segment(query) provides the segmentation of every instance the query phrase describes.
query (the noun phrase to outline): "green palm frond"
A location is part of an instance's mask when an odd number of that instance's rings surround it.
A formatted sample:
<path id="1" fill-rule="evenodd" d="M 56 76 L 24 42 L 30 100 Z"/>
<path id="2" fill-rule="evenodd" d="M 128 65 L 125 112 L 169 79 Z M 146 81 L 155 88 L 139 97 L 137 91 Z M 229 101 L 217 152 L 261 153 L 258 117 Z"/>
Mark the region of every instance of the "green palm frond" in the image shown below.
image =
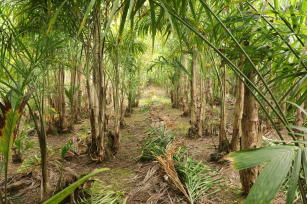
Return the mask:
<path id="1" fill-rule="evenodd" d="M 57 204 L 64 200 L 64 199 L 72 193 L 81 185 L 87 180 L 91 177 L 99 173 L 109 170 L 110 169 L 104 168 L 101 169 L 95 170 L 85 176 L 84 176 L 75 182 L 58 193 L 50 198 L 42 204 Z"/>
<path id="2" fill-rule="evenodd" d="M 292 203 L 294 200 L 295 194 L 298 184 L 299 175 L 302 170 L 301 164 L 307 163 L 306 156 L 304 159 L 304 155 L 307 150 L 306 148 L 290 145 L 279 145 L 275 146 L 265 147 L 257 149 L 235 152 L 229 154 L 228 156 L 231 161 L 233 165 L 237 170 L 241 170 L 253 167 L 264 164 L 265 165 L 252 188 L 246 200 L 247 204 L 257 203 L 262 204 L 266 204 L 270 203 L 284 182 L 289 178 L 288 184 L 287 203 Z"/>

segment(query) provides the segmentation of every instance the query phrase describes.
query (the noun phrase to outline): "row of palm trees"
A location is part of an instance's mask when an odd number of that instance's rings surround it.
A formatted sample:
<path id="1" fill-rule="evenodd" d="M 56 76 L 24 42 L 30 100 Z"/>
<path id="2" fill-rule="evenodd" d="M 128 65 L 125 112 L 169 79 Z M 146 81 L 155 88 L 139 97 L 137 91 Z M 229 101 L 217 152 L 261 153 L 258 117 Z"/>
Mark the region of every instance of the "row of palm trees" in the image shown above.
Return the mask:
<path id="1" fill-rule="evenodd" d="M 128 100 L 127 112 L 131 113 L 133 107 L 137 105 L 138 87 L 141 82 L 140 60 L 138 56 L 145 51 L 145 46 L 138 38 L 150 34 L 154 50 L 156 37 L 168 41 L 166 45 L 172 48 L 168 56 L 163 56 L 155 63 L 169 68 L 167 73 L 160 69 L 163 75 L 167 75 L 172 88 L 171 93 L 174 107 L 181 106 L 185 115 L 191 115 L 190 137 L 202 137 L 206 123 L 206 111 L 212 95 L 218 95 L 212 91 L 212 84 L 218 84 L 221 97 L 219 147 L 219 151 L 224 152 L 257 148 L 261 144 L 258 132 L 259 114 L 264 115 L 274 128 L 282 146 L 288 137 L 292 138 L 292 144 L 304 149 L 300 152 L 305 153 L 304 143 L 300 142 L 306 132 L 302 117 L 303 107 L 306 97 L 306 19 L 307 5 L 306 0 L 272 1 L 233 1 L 175 0 L 170 1 L 162 0 L 111 0 L 71 1 L 45 0 L 35 1 L 26 1 L 1 1 L 0 15 L 1 37 L 0 89 L 4 107 L 6 103 L 10 104 L 7 108 L 1 108 L 2 126 L 1 136 L 6 135 L 0 141 L 7 173 L 9 153 L 18 129 L 18 124 L 13 123 L 8 127 L 10 118 L 6 115 L 7 110 L 17 111 L 26 104 L 38 135 L 41 155 L 43 197 L 48 198 L 47 146 L 46 139 L 47 130 L 53 127 L 59 132 L 70 129 L 81 111 L 82 91 L 86 93 L 86 100 L 91 128 L 91 141 L 87 148 L 90 158 L 96 161 L 102 161 L 117 153 L 120 146 L 120 129 L 124 113 L 124 98 Z M 228 141 L 225 130 L 225 102 L 228 79 L 236 86 L 236 98 L 232 140 Z M 240 171 L 243 193 L 248 194 L 256 180 L 259 170 L 256 166 Z M 108 105 L 110 97 L 113 103 L 114 123 L 111 129 L 108 123 Z M 296 178 L 301 194 L 302 199 L 306 204 L 305 179 Z M 58 116 L 46 121 L 50 109 L 54 109 Z M 302 157 L 302 164 L 300 172 L 306 173 L 306 157 Z M 66 110 L 66 98 L 70 105 L 69 114 Z M 70 81 L 70 87 L 66 87 L 66 81 Z M 286 129 L 287 135 L 280 129 Z M 20 121 L 21 113 L 16 120 Z"/>

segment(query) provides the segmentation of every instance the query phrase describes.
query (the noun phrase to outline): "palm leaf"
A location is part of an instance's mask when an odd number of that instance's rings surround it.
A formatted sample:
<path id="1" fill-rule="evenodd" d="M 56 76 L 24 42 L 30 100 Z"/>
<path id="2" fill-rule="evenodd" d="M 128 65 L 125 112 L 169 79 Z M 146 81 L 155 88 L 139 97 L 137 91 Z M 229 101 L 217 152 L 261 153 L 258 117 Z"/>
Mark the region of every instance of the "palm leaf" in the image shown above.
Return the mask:
<path id="1" fill-rule="evenodd" d="M 77 187 L 78 187 L 91 177 L 99 173 L 109 170 L 108 168 L 103 168 L 101 169 L 95 170 L 88 174 L 72 184 L 61 191 L 43 203 L 44 204 L 57 204 L 64 200 L 66 197 L 75 191 Z"/>
<path id="2" fill-rule="evenodd" d="M 294 103 L 290 101 L 286 101 L 286 102 L 291 104 L 298 108 L 299 109 L 303 112 L 306 117 L 307 115 L 307 113 L 305 109 L 295 103 Z"/>
<path id="3" fill-rule="evenodd" d="M 286 151 L 273 159 L 266 165 L 257 179 L 250 192 L 246 200 L 246 204 L 255 204 L 253 203 L 262 204 L 269 204 L 272 199 L 274 198 L 280 187 L 284 181 L 291 167 L 294 155 L 294 151 Z M 278 173 L 276 172 L 278 169 Z"/>
<path id="4" fill-rule="evenodd" d="M 272 161 L 276 158 L 280 158 L 280 155 L 282 155 L 285 153 L 293 152 L 293 151 L 298 149 L 299 148 L 295 146 L 291 146 L 282 145 L 278 146 L 266 147 L 257 149 L 249 150 L 245 150 L 237 152 L 233 152 L 228 155 L 228 159 L 232 161 L 232 164 L 237 170 L 241 170 L 259 165 L 263 163 Z"/>
<path id="5" fill-rule="evenodd" d="M 97 0 L 91 0 L 91 1 L 88 6 L 85 13 L 80 26 L 78 31 L 78 35 L 79 35 L 83 28 L 90 13 L 96 1 Z"/>
<path id="6" fill-rule="evenodd" d="M 288 127 L 292 129 L 294 129 L 304 132 L 306 136 L 307 131 L 307 128 L 306 127 L 298 126 L 289 125 Z"/>
<path id="7" fill-rule="evenodd" d="M 12 146 L 13 142 L 13 137 L 16 124 L 19 117 L 19 114 L 11 109 L 8 110 L 8 111 L 4 113 L 4 121 L 3 121 L 5 125 L 4 126 L 0 133 L 0 153 L 2 153 L 4 155 L 6 163 L 7 163 L 10 156 L 10 150 Z"/>
<path id="8" fill-rule="evenodd" d="M 156 26 L 155 11 L 155 6 L 153 2 L 153 0 L 149 0 L 150 9 L 150 13 L 152 26 L 152 48 L 154 47 L 154 43 L 156 32 Z"/>
<path id="9" fill-rule="evenodd" d="M 62 2 L 60 6 L 57 10 L 53 16 L 50 20 L 48 26 L 47 35 L 49 34 L 52 29 L 54 24 L 55 24 L 57 18 L 62 8 L 67 1 L 68 0 L 66 0 Z"/>
<path id="10" fill-rule="evenodd" d="M 305 173 L 305 179 L 307 175 L 306 173 L 307 167 L 307 149 L 302 147 L 286 145 L 280 145 L 278 146 L 266 147 L 253 150 L 242 151 L 230 153 L 228 156 L 233 163 L 233 165 L 236 169 L 241 170 L 257 166 L 266 162 L 266 166 L 262 170 L 251 190 L 247 198 L 246 203 L 249 204 L 256 203 L 262 204 L 266 204 L 270 203 L 275 196 L 281 186 L 286 180 L 289 174 L 289 179 L 287 197 L 287 204 L 292 203 L 295 197 L 295 193 L 298 185 L 299 176 L 301 169 L 301 164 L 303 164 L 303 168 Z"/>
<path id="11" fill-rule="evenodd" d="M 295 196 L 295 194 L 297 187 L 297 180 L 298 182 L 301 166 L 301 149 L 298 149 L 295 159 L 293 168 L 291 174 L 292 174 L 290 178 L 288 191 L 287 194 L 286 204 L 292 204 L 294 200 Z"/>
<path id="12" fill-rule="evenodd" d="M 124 29 L 124 28 L 126 20 L 126 19 L 130 5 L 130 1 L 126 0 L 124 3 L 124 7 L 122 17 L 121 15 L 121 20 L 119 29 L 118 34 L 120 40 Z"/>
<path id="13" fill-rule="evenodd" d="M 307 150 L 306 147 L 303 151 L 302 156 L 303 171 L 304 170 L 305 183 L 307 183 Z"/>

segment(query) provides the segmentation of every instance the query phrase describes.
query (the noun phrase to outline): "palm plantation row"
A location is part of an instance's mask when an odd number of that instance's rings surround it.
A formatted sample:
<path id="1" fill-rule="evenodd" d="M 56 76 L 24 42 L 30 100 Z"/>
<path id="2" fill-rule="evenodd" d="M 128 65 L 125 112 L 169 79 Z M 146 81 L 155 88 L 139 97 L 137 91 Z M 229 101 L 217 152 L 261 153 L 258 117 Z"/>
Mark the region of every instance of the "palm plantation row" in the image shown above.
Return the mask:
<path id="1" fill-rule="evenodd" d="M 220 159 L 227 154 L 234 167 L 239 170 L 243 194 L 248 195 L 246 203 L 270 203 L 282 185 L 286 188 L 285 195 L 287 203 L 293 203 L 295 199 L 307 204 L 307 160 L 306 137 L 306 107 L 307 21 L 307 0 L 246 1 L 162 0 L 125 0 L 57 1 L 5 0 L 0 2 L 0 91 L 1 95 L 0 108 L 0 129 L 1 175 L 4 179 L 0 194 L 1 202 L 8 203 L 7 196 L 8 166 L 14 146 L 14 158 L 23 159 L 17 145 L 27 124 L 31 123 L 38 137 L 40 153 L 42 202 L 53 195 L 49 184 L 47 134 L 63 134 L 71 132 L 76 124 L 83 118 L 89 118 L 90 126 L 86 153 L 91 160 L 102 163 L 113 158 L 122 146 L 120 129 L 124 127 L 125 117 L 130 116 L 138 105 L 143 88 L 148 84 L 155 84 L 166 89 L 171 101 L 172 107 L 182 111 L 182 117 L 190 118 L 190 127 L 185 137 L 194 138 L 204 137 L 210 130 L 210 117 L 206 113 L 212 109 L 214 105 L 218 105 L 219 118 L 218 131 L 219 143 L 216 152 Z M 226 116 L 228 95 L 235 97 L 231 138 L 227 137 Z M 269 144 L 262 143 L 263 125 L 273 130 Z"/>

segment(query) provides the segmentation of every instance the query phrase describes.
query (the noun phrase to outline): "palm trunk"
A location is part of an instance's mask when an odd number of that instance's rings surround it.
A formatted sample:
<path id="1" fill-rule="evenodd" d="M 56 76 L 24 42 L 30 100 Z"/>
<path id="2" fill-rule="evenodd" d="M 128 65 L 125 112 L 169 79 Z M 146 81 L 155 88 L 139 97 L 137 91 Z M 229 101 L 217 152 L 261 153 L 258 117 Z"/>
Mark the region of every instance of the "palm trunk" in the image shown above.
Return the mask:
<path id="1" fill-rule="evenodd" d="M 203 132 L 206 128 L 205 120 L 206 118 L 206 112 L 207 108 L 206 97 L 206 82 L 203 78 L 201 81 L 201 93 L 200 97 L 201 103 L 201 108 L 200 119 L 202 130 Z"/>
<path id="2" fill-rule="evenodd" d="M 209 78 L 207 82 L 207 86 L 206 99 L 207 103 L 212 107 L 213 90 L 214 86 L 213 88 L 213 83 L 214 79 Z"/>
<path id="3" fill-rule="evenodd" d="M 221 152 L 229 152 L 229 142 L 226 135 L 226 128 L 225 113 L 225 109 L 226 91 L 226 66 L 222 64 L 223 70 L 221 81 L 221 99 L 220 122 L 219 141 L 218 151 Z"/>
<path id="4" fill-rule="evenodd" d="M 42 199 L 45 199 L 48 195 L 49 191 L 48 178 L 48 170 L 47 163 L 48 165 L 47 158 L 47 144 L 46 137 L 45 118 L 45 98 L 44 96 L 45 92 L 45 88 L 46 78 L 43 78 L 43 91 L 41 95 L 39 101 L 38 99 L 37 104 L 40 103 L 38 106 L 39 108 L 39 115 L 40 127 L 38 132 L 38 136 L 40 148 L 41 158 L 42 178 Z"/>
<path id="5" fill-rule="evenodd" d="M 236 92 L 236 100 L 234 113 L 233 130 L 232 138 L 230 147 L 231 151 L 236 151 L 240 150 L 240 140 L 242 132 L 241 125 L 243 111 L 244 99 L 244 86 L 243 82 L 239 79 L 237 79 Z"/>
<path id="6" fill-rule="evenodd" d="M 188 135 L 191 137 L 201 137 L 202 133 L 202 128 L 200 115 L 201 113 L 200 89 L 200 76 L 198 60 L 197 54 L 194 48 L 192 51 L 192 72 L 191 91 L 191 126 L 189 129 Z"/>
<path id="7" fill-rule="evenodd" d="M 85 58 L 86 56 L 85 65 L 87 73 L 86 78 L 86 86 L 88 102 L 89 114 L 91 130 L 91 140 L 94 141 L 97 136 L 96 131 L 95 115 L 95 111 L 93 105 L 93 98 L 91 93 L 90 84 L 89 73 L 90 59 L 89 46 L 85 45 Z"/>
<path id="8" fill-rule="evenodd" d="M 31 108 L 29 104 L 27 104 L 29 111 L 30 114 L 35 126 L 36 131 L 37 131 L 40 149 L 41 159 L 41 160 L 42 179 L 41 184 L 42 191 L 41 200 L 45 199 L 48 195 L 48 177 L 47 158 L 47 148 L 46 135 L 44 117 L 44 98 L 42 95 L 41 99 L 41 103 L 39 113 L 39 121 L 37 121 L 37 118 Z"/>
<path id="9" fill-rule="evenodd" d="M 125 114 L 124 105 L 124 98 L 125 100 L 124 94 L 124 90 L 125 89 L 121 88 L 120 103 L 120 128 L 124 128 L 125 127 L 124 112 Z M 123 84 L 122 87 L 124 87 Z"/>
<path id="10" fill-rule="evenodd" d="M 71 71 L 70 84 L 70 88 L 72 91 L 71 95 L 72 93 L 70 104 L 70 115 L 69 126 L 72 127 L 74 123 L 75 123 L 77 119 L 76 118 L 77 114 L 76 113 L 76 105 L 75 107 L 76 99 L 76 80 L 77 68 L 76 66 L 72 66 L 74 67 L 69 71 Z"/>
<path id="11" fill-rule="evenodd" d="M 183 106 L 183 112 L 182 116 L 186 117 L 189 116 L 190 116 L 190 110 L 189 95 L 189 76 L 186 74 L 184 74 L 183 77 L 183 102 L 182 100 Z M 183 56 L 183 63 L 186 68 L 188 68 L 188 60 L 186 56 Z"/>
<path id="12" fill-rule="evenodd" d="M 62 67 L 61 65 L 58 71 L 58 82 L 57 86 L 58 94 L 56 103 L 57 105 L 57 110 L 59 114 L 59 118 L 57 126 L 58 132 L 61 133 L 64 131 L 65 127 L 65 96 L 64 91 L 65 73 L 63 65 Z"/>
<path id="13" fill-rule="evenodd" d="M 47 148 L 46 135 L 44 117 L 44 97 L 42 97 L 42 112 L 40 118 L 40 125 L 39 140 L 41 155 L 41 160 L 42 176 L 42 180 L 43 198 L 45 198 L 48 194 L 48 176 L 47 157 Z"/>
<path id="14" fill-rule="evenodd" d="M 133 104 L 135 99 L 134 99 L 132 94 L 133 94 L 131 90 L 130 89 L 129 87 L 128 95 L 127 99 L 128 97 L 128 104 L 126 112 L 127 117 L 128 115 L 129 117 L 132 112 L 132 110 Z"/>
<path id="15" fill-rule="evenodd" d="M 253 149 L 258 147 L 259 140 L 258 133 L 258 110 L 257 103 L 250 90 L 245 86 L 244 97 L 244 108 L 242 122 L 242 141 L 241 139 L 242 150 Z M 248 194 L 257 177 L 259 169 L 259 167 L 255 167 L 240 171 L 240 178 L 241 180 L 243 193 L 246 195 Z M 249 72 L 248 76 L 251 80 L 253 75 Z"/>
<path id="16" fill-rule="evenodd" d="M 82 72 L 83 65 L 81 60 L 80 58 L 80 63 L 79 70 L 77 72 L 77 87 L 78 85 L 77 95 L 75 103 L 76 109 L 76 119 L 77 121 L 80 120 L 80 114 L 82 109 L 81 104 L 82 106 L 82 83 L 81 85 L 82 79 L 82 74 L 83 70 Z"/>
<path id="17" fill-rule="evenodd" d="M 80 95 L 81 85 L 81 78 L 82 64 L 81 60 L 80 59 L 79 65 L 74 66 L 72 70 L 71 68 L 71 81 L 70 86 L 72 91 L 71 95 L 72 93 L 70 104 L 70 122 L 69 126 L 72 127 L 74 123 L 78 121 L 80 116 L 80 112 L 81 98 L 80 100 L 81 94 Z"/>
<path id="18" fill-rule="evenodd" d="M 102 63 L 103 59 L 103 44 L 101 37 L 101 26 L 100 19 L 101 9 L 100 4 L 97 4 L 94 11 L 93 19 L 94 23 L 92 31 L 93 31 L 93 56 L 94 60 L 93 61 L 93 87 L 90 89 L 93 90 L 93 94 L 91 94 L 93 101 L 92 105 L 93 109 L 92 116 L 93 116 L 91 124 L 92 133 L 92 139 L 91 143 L 89 147 L 89 153 L 93 160 L 102 161 L 108 157 L 108 153 L 106 149 L 105 140 L 105 112 L 106 108 L 105 91 L 105 76 Z"/>
<path id="19" fill-rule="evenodd" d="M 180 101 L 179 103 L 180 96 L 180 92 L 179 94 L 180 88 L 178 87 L 180 87 L 178 79 L 177 80 L 176 76 L 173 82 L 173 88 L 170 93 L 171 93 L 171 96 L 172 108 L 179 108 L 179 107 Z"/>
<path id="20" fill-rule="evenodd" d="M 119 88 L 120 82 L 119 63 L 119 59 L 118 50 L 116 50 L 116 59 L 117 57 L 115 64 L 115 77 L 114 96 L 114 105 L 115 123 L 115 131 L 113 137 L 114 137 L 113 140 L 112 148 L 113 154 L 116 154 L 118 152 L 120 143 L 120 137 L 119 133 L 120 127 L 120 105 L 120 92 Z"/>

